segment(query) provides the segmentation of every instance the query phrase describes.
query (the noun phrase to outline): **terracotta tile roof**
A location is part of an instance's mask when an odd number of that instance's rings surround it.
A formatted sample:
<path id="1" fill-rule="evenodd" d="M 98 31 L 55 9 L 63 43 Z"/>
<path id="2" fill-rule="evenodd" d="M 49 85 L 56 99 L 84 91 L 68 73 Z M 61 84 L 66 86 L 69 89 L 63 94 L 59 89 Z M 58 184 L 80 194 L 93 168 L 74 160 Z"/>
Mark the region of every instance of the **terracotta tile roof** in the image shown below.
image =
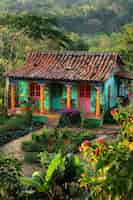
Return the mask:
<path id="1" fill-rule="evenodd" d="M 128 72 L 124 71 L 120 71 L 122 72 L 117 72 L 115 75 L 118 77 L 126 79 L 133 80 L 133 73 Z"/>
<path id="2" fill-rule="evenodd" d="M 123 64 L 121 57 L 118 54 L 114 53 L 91 53 L 82 51 L 80 52 L 72 52 L 68 51 L 70 52 L 34 52 L 30 53 L 26 60 L 26 61 L 25 65 L 15 71 L 10 72 L 7 76 L 15 78 L 32 78 L 43 79 L 52 80 L 50 79 L 59 80 L 76 80 L 97 81 L 103 81 L 109 78 L 110 73 L 111 73 L 118 63 Z"/>

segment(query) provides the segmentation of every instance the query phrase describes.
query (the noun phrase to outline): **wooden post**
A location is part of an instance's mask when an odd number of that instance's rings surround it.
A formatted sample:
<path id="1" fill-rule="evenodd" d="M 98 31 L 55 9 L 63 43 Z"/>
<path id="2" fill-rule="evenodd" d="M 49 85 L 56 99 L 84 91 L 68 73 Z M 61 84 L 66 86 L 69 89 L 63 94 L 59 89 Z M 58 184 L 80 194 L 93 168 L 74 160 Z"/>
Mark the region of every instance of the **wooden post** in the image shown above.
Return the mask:
<path id="1" fill-rule="evenodd" d="M 40 113 L 44 113 L 45 109 L 44 102 L 45 104 L 45 85 L 44 84 L 40 84 Z"/>
<path id="2" fill-rule="evenodd" d="M 100 101 L 100 87 L 96 87 L 96 117 L 100 117 L 101 112 Z"/>
<path id="3" fill-rule="evenodd" d="M 15 110 L 15 83 L 11 83 L 11 112 L 14 112 Z"/>
<path id="4" fill-rule="evenodd" d="M 67 84 L 69 85 L 66 85 L 67 91 L 67 109 L 70 109 L 71 107 L 71 85 Z"/>

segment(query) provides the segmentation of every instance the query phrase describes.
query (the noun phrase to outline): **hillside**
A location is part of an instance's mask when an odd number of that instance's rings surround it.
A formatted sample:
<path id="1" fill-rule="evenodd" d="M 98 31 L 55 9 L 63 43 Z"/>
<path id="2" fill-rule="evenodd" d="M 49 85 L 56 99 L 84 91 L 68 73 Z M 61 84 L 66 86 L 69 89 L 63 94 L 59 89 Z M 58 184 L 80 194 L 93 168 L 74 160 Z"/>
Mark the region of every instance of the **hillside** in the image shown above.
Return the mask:
<path id="1" fill-rule="evenodd" d="M 0 9 L 1 13 L 6 12 L 10 13 L 19 12 L 30 12 L 35 14 L 46 15 L 55 15 L 58 19 L 61 27 L 63 27 L 66 32 L 75 32 L 79 34 L 91 34 L 104 32 L 107 33 L 117 32 L 121 31 L 121 27 L 127 23 L 133 22 L 133 1 L 131 0 L 94 0 L 38 0 L 40 1 L 32 0 L 0 0 Z"/>

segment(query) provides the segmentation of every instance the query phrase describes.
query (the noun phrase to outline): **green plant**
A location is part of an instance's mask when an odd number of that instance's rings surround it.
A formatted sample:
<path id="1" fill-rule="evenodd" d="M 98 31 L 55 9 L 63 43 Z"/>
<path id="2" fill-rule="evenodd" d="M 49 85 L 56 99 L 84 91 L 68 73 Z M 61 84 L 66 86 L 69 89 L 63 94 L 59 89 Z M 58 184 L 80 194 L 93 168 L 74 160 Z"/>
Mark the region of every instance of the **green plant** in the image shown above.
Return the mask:
<path id="1" fill-rule="evenodd" d="M 38 142 L 34 141 L 24 141 L 22 144 L 22 149 L 27 152 L 39 152 L 43 151 L 43 150 L 45 147 L 46 146 Z"/>
<path id="2" fill-rule="evenodd" d="M 18 138 L 27 134 L 32 131 L 37 130 L 35 129 L 41 128 L 42 124 L 35 124 L 35 123 L 31 121 L 31 113 L 28 112 L 23 115 L 12 117 L 6 120 L 6 124 L 5 122 L 4 124 L 0 126 L 0 145 L 6 144 L 7 143 L 14 139 Z"/>
<path id="3" fill-rule="evenodd" d="M 39 157 L 39 153 L 37 152 L 26 152 L 26 153 L 24 157 L 24 161 L 29 164 L 35 163 L 36 164 L 40 164 Z"/>
<path id="4" fill-rule="evenodd" d="M 97 142 L 96 143 L 92 143 L 89 141 L 85 141 L 81 144 L 80 149 L 82 153 L 81 159 L 82 158 L 84 162 L 84 172 L 81 176 L 80 181 L 81 187 L 85 187 L 92 200 L 107 199 L 107 200 L 112 199 L 119 199 L 123 200 L 128 199 L 132 199 L 133 185 L 133 172 L 132 174 L 133 169 L 132 165 L 133 161 L 133 148 L 131 149 L 122 141 L 123 142 L 118 141 L 109 145 L 103 140 L 105 139 L 99 139 L 95 141 Z"/>
<path id="5" fill-rule="evenodd" d="M 19 162 L 10 155 L 6 155 L 0 154 L 0 199 L 2 200 L 19 199 L 19 196 L 21 192 L 21 186 L 19 181 L 19 177 L 21 174 L 21 166 Z"/>
<path id="6" fill-rule="evenodd" d="M 87 128 L 85 129 L 90 128 L 97 128 L 101 126 L 102 124 L 102 120 L 98 119 L 94 118 L 96 119 L 84 119 L 83 122 L 83 128 Z"/>
<path id="7" fill-rule="evenodd" d="M 32 189 L 31 191 L 32 193 L 36 192 L 40 193 L 44 193 L 45 196 L 46 194 L 48 199 L 49 198 L 50 200 L 54 198 L 55 193 L 54 189 L 55 185 L 54 185 L 56 178 L 57 180 L 57 176 L 56 172 L 58 169 L 63 170 L 64 170 L 64 164 L 65 158 L 62 157 L 60 153 L 58 153 L 50 163 L 48 166 L 46 173 L 43 172 L 42 174 L 38 172 L 34 172 L 32 175 L 32 178 L 25 177 L 21 177 L 21 179 L 20 179 L 22 184 L 28 186 Z"/>
<path id="8" fill-rule="evenodd" d="M 106 113 L 105 111 L 104 117 L 103 121 L 104 119 L 104 123 L 106 123 L 109 124 L 107 123 L 112 124 L 116 124 L 116 121 L 115 120 L 109 111 L 107 111 Z"/>
<path id="9" fill-rule="evenodd" d="M 132 138 L 133 140 L 133 113 L 132 115 L 133 105 L 131 104 L 127 106 L 123 108 L 124 107 L 119 106 L 119 108 L 117 109 L 113 109 L 111 112 L 111 113 L 113 117 L 116 121 L 118 123 L 121 125 L 121 133 L 122 137 L 130 139 L 128 138 Z"/>

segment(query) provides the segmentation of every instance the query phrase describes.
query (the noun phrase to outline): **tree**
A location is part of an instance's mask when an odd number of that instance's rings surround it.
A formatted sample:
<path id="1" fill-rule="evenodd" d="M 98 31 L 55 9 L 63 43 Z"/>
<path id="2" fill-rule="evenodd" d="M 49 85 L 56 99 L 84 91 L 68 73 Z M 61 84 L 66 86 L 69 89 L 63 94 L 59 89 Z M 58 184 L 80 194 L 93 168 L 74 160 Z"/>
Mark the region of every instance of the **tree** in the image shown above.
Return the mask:
<path id="1" fill-rule="evenodd" d="M 7 25 L 12 28 L 14 27 L 14 28 L 18 30 L 22 30 L 23 33 L 28 35 L 29 37 L 34 39 L 37 40 L 42 40 L 46 39 L 46 37 L 56 41 L 59 45 L 63 47 L 67 47 L 67 46 L 70 42 L 69 38 L 65 35 L 63 31 L 59 29 L 57 19 L 54 17 L 47 16 L 43 17 L 35 15 L 29 14 L 22 14 L 20 15 L 10 15 L 6 16 L 2 21 L 1 19 L 1 24 L 6 25 Z"/>
<path id="2" fill-rule="evenodd" d="M 125 62 L 128 67 L 130 71 L 133 71 L 133 22 L 132 24 L 128 24 L 124 26 L 123 32 L 123 36 L 125 41 L 125 48 L 123 48 L 121 49 L 121 53 L 123 54 L 125 61 Z"/>

